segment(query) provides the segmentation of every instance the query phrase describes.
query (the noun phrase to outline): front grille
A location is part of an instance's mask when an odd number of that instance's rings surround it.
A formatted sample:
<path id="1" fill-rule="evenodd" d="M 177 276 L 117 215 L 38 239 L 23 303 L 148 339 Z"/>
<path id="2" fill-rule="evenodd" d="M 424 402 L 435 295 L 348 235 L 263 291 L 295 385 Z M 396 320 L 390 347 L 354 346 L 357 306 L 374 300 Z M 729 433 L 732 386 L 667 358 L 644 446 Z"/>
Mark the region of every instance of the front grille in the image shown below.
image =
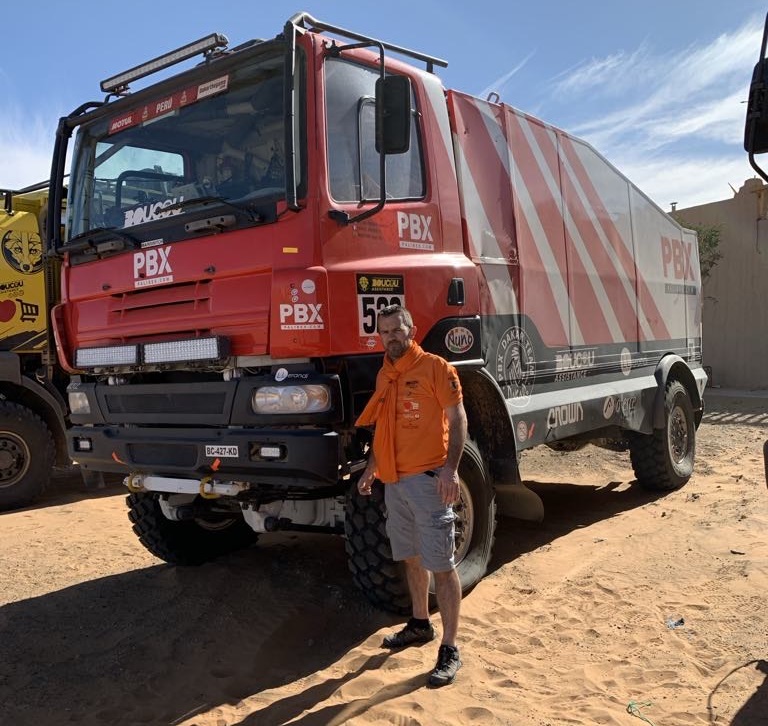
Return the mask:
<path id="1" fill-rule="evenodd" d="M 159 393 L 138 395 L 105 394 L 105 400 L 107 411 L 111 414 L 178 414 L 219 415 L 225 412 L 228 404 L 228 395 L 224 391 L 212 393 L 185 393 L 163 394 Z"/>

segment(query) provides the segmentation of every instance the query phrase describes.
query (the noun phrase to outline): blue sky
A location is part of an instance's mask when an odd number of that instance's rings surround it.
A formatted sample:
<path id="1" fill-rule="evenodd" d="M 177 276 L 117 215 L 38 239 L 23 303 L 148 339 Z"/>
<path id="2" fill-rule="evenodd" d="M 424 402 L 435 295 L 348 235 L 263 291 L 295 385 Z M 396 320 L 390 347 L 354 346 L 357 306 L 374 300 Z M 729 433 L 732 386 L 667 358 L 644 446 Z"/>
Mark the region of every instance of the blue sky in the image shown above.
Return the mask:
<path id="1" fill-rule="evenodd" d="M 99 80 L 214 31 L 225 33 L 233 46 L 251 38 L 273 38 L 292 14 L 302 9 L 322 20 L 448 60 L 448 69 L 438 69 L 444 85 L 483 97 L 496 90 L 504 101 L 588 140 L 666 211 L 674 201 L 680 208 L 728 198 L 754 173 L 741 146 L 746 98 L 752 69 L 758 55 L 766 6 L 764 0 L 549 0 L 543 2 L 422 0 L 374 2 L 342 0 L 261 1 L 137 0 L 125 4 L 103 0 L 42 0 L 32 5 L 16 3 L 3 10 L 7 26 L 0 63 L 0 187 L 19 187 L 47 179 L 56 120 L 86 101 L 101 99 Z"/>

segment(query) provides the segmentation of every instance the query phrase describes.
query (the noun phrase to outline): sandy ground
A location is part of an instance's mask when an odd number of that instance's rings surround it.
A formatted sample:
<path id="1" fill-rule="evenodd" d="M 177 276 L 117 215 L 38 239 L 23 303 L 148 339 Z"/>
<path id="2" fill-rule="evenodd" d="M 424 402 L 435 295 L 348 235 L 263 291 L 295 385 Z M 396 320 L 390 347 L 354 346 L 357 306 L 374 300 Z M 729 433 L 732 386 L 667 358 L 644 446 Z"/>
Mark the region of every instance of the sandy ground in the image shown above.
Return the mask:
<path id="1" fill-rule="evenodd" d="M 588 447 L 572 455 L 536 449 L 523 457 L 522 477 L 544 498 L 547 519 L 540 525 L 501 518 L 491 572 L 464 600 L 460 639 L 464 664 L 454 685 L 435 691 L 423 685 L 435 657 L 435 644 L 391 654 L 380 649 L 381 638 L 400 622 L 370 607 L 348 578 L 342 541 L 338 537 L 282 534 L 213 564 L 187 569 L 166 566 L 144 550 L 129 528 L 121 485 L 85 492 L 76 478 L 63 476 L 36 507 L 0 515 L 0 724 L 11 726 L 73 724 L 172 724 L 180 726 L 241 726 L 359 724 L 446 725 L 664 724 L 768 724 L 768 501 L 761 447 L 768 434 L 768 399 L 712 392 L 699 436 L 696 474 L 684 489 L 664 495 L 646 493 L 634 485 L 628 456 Z"/>

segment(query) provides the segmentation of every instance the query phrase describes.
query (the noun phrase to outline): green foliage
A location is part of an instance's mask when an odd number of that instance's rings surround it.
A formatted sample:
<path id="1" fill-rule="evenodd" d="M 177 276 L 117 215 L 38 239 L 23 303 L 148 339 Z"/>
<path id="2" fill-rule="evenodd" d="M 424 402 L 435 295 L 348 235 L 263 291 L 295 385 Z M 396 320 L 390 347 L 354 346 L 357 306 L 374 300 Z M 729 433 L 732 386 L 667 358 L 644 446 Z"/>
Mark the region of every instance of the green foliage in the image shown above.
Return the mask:
<path id="1" fill-rule="evenodd" d="M 686 221 L 681 215 L 673 214 L 673 218 L 682 225 L 689 229 L 693 230 L 697 233 L 698 241 L 700 265 L 702 280 L 705 280 L 709 275 L 712 269 L 723 256 L 719 250 L 719 245 L 721 240 L 722 228 L 718 225 L 714 225 L 710 226 L 695 224 Z"/>

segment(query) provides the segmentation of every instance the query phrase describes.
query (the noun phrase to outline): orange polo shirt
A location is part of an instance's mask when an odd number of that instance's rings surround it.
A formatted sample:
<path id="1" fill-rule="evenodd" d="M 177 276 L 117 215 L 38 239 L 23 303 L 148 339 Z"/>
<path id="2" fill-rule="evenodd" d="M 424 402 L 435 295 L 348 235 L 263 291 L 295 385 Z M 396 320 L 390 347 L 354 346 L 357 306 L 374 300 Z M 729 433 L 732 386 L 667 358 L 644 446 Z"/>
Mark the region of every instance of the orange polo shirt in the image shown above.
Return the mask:
<path id="1" fill-rule="evenodd" d="M 443 409 L 459 404 L 462 400 L 462 391 L 456 368 L 442 358 L 430 353 L 425 353 L 414 366 L 400 375 L 397 381 L 395 435 L 395 457 L 398 476 L 419 473 L 442 466 L 447 455 L 449 423 Z M 382 383 L 380 372 L 377 387 Z"/>

